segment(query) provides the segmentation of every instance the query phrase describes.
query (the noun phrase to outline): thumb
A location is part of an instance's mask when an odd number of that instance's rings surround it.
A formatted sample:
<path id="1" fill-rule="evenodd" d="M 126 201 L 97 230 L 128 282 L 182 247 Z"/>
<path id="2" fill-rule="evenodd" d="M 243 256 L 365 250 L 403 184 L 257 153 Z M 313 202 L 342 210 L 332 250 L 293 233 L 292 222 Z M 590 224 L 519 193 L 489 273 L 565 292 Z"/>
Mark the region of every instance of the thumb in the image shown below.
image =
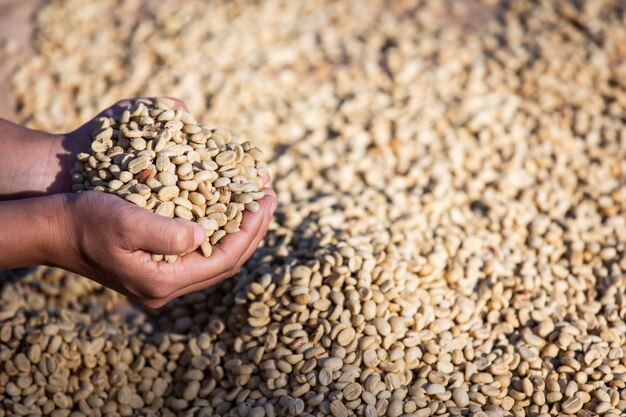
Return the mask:
<path id="1" fill-rule="evenodd" d="M 204 229 L 199 225 L 193 222 L 182 219 L 170 219 L 153 213 L 144 209 L 135 211 L 132 219 L 133 225 L 131 226 L 133 231 L 132 236 L 128 236 L 129 243 L 132 245 L 133 249 L 142 249 L 154 253 L 168 255 L 180 255 L 188 253 L 196 249 L 205 240 L 206 236 Z"/>

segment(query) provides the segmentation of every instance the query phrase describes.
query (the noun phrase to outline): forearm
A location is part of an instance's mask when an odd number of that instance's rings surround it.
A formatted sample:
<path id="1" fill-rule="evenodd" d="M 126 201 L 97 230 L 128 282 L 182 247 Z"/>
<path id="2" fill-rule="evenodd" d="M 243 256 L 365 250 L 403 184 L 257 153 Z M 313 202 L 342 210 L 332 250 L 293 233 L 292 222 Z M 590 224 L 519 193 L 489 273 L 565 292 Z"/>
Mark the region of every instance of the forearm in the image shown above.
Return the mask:
<path id="1" fill-rule="evenodd" d="M 0 254 L 0 270 L 10 269 L 25 266 L 40 264 L 55 264 L 57 259 L 63 255 L 58 252 L 66 246 L 67 234 L 63 226 L 66 222 L 65 198 L 63 194 L 56 195 L 0 202 Z"/>
<path id="2" fill-rule="evenodd" d="M 6 200 L 51 194 L 70 191 L 69 171 L 73 158 L 74 151 L 70 149 L 64 135 L 55 135 L 44 132 L 32 130 L 16 124 L 0 119 L 0 200 Z"/>

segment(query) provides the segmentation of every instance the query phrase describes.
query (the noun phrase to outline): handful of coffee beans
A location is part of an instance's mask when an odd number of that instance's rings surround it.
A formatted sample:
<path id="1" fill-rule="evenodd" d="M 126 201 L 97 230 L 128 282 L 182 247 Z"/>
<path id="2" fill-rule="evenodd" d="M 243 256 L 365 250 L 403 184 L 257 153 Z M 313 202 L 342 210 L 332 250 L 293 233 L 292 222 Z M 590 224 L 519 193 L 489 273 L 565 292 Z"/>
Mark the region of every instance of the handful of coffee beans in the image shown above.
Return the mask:
<path id="1" fill-rule="evenodd" d="M 115 194 L 138 206 L 170 218 L 180 218 L 196 222 L 204 228 L 207 238 L 200 248 L 207 258 L 211 255 L 213 246 L 228 233 L 238 232 L 245 210 L 255 212 L 259 210 L 258 200 L 264 196 L 262 177 L 268 173 L 261 151 L 248 141 L 239 142 L 236 136 L 222 128 L 214 128 L 197 122 L 192 115 L 167 98 L 156 99 L 140 99 L 122 111 L 118 117 L 100 117 L 94 130 L 90 152 L 79 153 L 72 174 L 73 191 L 95 190 Z M 177 255 L 153 254 L 153 260 L 175 262 Z"/>

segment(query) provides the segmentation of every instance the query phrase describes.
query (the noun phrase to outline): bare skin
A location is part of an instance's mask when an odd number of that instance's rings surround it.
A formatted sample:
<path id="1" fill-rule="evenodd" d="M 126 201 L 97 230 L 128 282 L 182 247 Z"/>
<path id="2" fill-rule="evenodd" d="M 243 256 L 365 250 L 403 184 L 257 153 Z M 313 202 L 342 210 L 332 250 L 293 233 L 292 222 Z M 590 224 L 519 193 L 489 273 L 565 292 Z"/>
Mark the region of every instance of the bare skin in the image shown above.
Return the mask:
<path id="1" fill-rule="evenodd" d="M 150 308 L 159 308 L 174 298 L 212 285 L 235 274 L 255 250 L 267 231 L 268 225 L 276 206 L 276 196 L 271 189 L 265 188 L 265 197 L 258 201 L 261 207 L 257 213 L 245 212 L 240 232 L 225 236 L 214 249 L 213 255 L 207 259 L 196 250 L 204 239 L 204 230 L 195 223 L 180 219 L 168 219 L 133 205 L 116 196 L 95 192 L 71 193 L 70 172 L 77 153 L 89 149 L 91 125 L 98 116 L 73 132 L 61 135 L 32 130 L 0 119 L 0 270 L 39 264 L 57 266 L 83 275 L 117 291 Z M 151 252 L 182 255 L 175 263 L 153 262 L 150 256 Z M 100 113 L 113 115 L 131 101 L 122 101 Z"/>

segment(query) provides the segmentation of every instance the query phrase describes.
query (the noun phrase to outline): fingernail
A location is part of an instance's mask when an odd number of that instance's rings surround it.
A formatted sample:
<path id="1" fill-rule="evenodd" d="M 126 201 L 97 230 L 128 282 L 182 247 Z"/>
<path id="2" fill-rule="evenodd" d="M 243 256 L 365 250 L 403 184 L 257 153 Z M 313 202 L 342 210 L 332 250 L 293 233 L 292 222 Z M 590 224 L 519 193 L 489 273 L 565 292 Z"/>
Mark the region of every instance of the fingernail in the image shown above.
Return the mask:
<path id="1" fill-rule="evenodd" d="M 204 229 L 200 226 L 196 224 L 195 226 L 194 224 L 194 246 L 198 246 L 204 242 L 206 238 L 206 233 Z"/>

